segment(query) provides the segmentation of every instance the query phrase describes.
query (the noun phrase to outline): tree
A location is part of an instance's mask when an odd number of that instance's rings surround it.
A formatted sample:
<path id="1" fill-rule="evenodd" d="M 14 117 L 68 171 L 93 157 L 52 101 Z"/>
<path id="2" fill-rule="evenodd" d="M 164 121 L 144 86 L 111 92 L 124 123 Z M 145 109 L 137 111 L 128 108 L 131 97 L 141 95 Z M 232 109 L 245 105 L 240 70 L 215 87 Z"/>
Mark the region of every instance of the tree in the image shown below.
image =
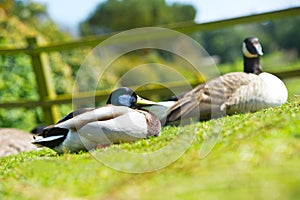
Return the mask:
<path id="1" fill-rule="evenodd" d="M 84 21 L 80 25 L 80 29 L 81 35 L 99 34 L 104 33 L 123 30 L 140 27 L 151 26 L 155 26 L 172 23 L 184 21 L 193 21 L 195 17 L 196 11 L 194 7 L 190 5 L 173 4 L 171 5 L 166 4 L 165 0 L 153 0 L 149 1 L 131 0 L 108 0 L 98 6 L 94 12 Z"/>
<path id="2" fill-rule="evenodd" d="M 261 23 L 255 23 L 239 25 L 211 31 L 201 32 L 196 34 L 195 38 L 199 43 L 203 45 L 208 52 L 212 55 L 218 55 L 220 58 L 222 63 L 235 61 L 237 58 L 241 58 L 241 45 L 244 38 L 252 36 L 258 36 L 263 47 L 263 50 L 267 55 L 278 50 L 282 51 L 286 50 L 289 51 L 293 51 L 298 54 L 300 53 L 300 42 L 296 38 L 300 38 L 300 22 L 299 17 L 294 17 L 292 18 L 288 18 L 275 20 L 271 20 Z"/>
<path id="3" fill-rule="evenodd" d="M 26 47 L 26 37 L 36 36 L 46 43 L 59 40 L 66 40 L 72 37 L 60 31 L 55 24 L 49 17 L 45 6 L 26 0 L 21 1 L 16 0 L 4 7 L 0 8 L 0 31 L 1 35 L 0 40 L 0 48 Z M 26 100 L 39 100 L 36 79 L 29 56 L 21 54 L 15 55 L 0 55 L 0 102 L 9 102 L 16 101 L 21 99 Z M 39 108 L 28 109 L 26 108 L 0 108 L 0 127 L 13 127 L 28 130 L 40 123 L 42 123 L 41 118 L 42 114 Z M 68 93 L 72 92 L 74 76 L 72 78 L 72 71 L 71 67 L 63 62 L 71 60 L 72 56 L 64 55 L 57 52 L 52 52 L 48 57 L 49 62 L 53 76 L 54 83 L 57 94 Z M 81 62 L 78 64 L 80 66 Z"/>
<path id="4" fill-rule="evenodd" d="M 278 46 L 282 49 L 289 50 L 293 50 L 297 51 L 298 54 L 300 54 L 300 40 L 298 39 L 300 36 L 300 17 L 293 17 L 295 18 L 282 19 L 274 21 L 271 21 L 263 25 L 264 31 L 273 39 L 269 42 L 274 46 Z"/>
<path id="5" fill-rule="evenodd" d="M 48 14 L 47 10 L 47 6 L 39 3 L 33 2 L 30 0 L 10 0 L 12 1 L 11 5 L 7 7 L 6 11 L 8 16 L 16 16 L 18 19 L 20 21 L 26 25 L 34 28 L 48 40 L 53 41 L 66 40 L 66 38 L 70 38 L 70 35 L 61 31 L 55 23 L 50 17 Z"/>

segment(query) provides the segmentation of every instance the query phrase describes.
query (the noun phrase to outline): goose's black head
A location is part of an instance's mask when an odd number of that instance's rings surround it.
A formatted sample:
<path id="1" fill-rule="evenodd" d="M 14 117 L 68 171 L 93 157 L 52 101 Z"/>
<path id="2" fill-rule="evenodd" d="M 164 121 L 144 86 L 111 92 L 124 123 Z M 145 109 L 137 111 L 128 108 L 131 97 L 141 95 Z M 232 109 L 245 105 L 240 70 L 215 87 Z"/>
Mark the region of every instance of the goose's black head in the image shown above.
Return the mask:
<path id="1" fill-rule="evenodd" d="M 250 38 L 246 38 L 243 43 L 243 49 L 242 47 L 243 53 L 243 55 L 248 58 L 255 58 L 263 55 L 262 47 L 260 43 L 259 44 L 259 39 L 256 37 L 248 37 Z"/>
<path id="2" fill-rule="evenodd" d="M 262 73 L 262 68 L 260 64 L 260 56 L 264 55 L 263 54 L 262 48 L 258 38 L 256 37 L 249 37 L 244 40 L 242 48 L 244 60 L 244 72 L 247 73 L 251 73 L 258 74 Z"/>
<path id="3" fill-rule="evenodd" d="M 144 106 L 148 106 L 155 105 L 156 103 L 142 98 L 137 95 L 132 89 L 126 87 L 122 87 L 113 91 L 110 95 L 107 101 L 107 104 L 110 104 L 118 106 L 124 106 L 132 108 L 139 108 Z"/>

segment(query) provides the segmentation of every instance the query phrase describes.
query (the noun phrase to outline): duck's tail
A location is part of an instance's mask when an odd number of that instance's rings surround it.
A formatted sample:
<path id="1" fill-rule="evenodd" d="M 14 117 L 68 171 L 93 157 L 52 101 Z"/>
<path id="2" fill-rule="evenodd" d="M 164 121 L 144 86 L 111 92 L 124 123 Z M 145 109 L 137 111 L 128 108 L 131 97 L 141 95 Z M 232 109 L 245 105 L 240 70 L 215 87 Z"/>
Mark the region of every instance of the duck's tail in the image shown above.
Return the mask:
<path id="1" fill-rule="evenodd" d="M 61 128 L 55 127 L 51 127 L 53 128 L 44 129 L 42 136 L 38 137 L 34 137 L 34 141 L 31 143 L 41 147 L 42 146 L 46 147 L 53 148 L 60 145 L 65 139 L 66 138 L 69 131 L 68 129 Z"/>

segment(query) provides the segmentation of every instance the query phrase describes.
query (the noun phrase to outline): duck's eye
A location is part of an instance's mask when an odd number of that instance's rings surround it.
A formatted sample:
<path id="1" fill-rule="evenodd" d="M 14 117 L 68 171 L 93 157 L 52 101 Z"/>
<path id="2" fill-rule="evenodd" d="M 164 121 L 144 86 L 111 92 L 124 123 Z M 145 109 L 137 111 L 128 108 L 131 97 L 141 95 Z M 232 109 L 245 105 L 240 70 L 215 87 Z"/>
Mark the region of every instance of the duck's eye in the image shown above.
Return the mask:
<path id="1" fill-rule="evenodd" d="M 134 97 L 132 95 L 130 99 L 131 105 L 135 105 L 137 101 L 138 100 Z"/>
<path id="2" fill-rule="evenodd" d="M 41 135 L 44 137 L 46 137 L 48 133 L 48 129 L 44 129 Z"/>

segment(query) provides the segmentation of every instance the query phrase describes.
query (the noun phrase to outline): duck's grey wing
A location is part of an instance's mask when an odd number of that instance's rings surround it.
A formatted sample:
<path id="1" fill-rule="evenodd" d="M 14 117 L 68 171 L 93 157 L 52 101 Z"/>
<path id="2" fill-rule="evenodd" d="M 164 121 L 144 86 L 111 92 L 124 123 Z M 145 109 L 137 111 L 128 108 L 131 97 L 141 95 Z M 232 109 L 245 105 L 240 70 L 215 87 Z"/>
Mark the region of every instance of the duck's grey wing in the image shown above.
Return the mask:
<path id="1" fill-rule="evenodd" d="M 223 108 L 227 101 L 231 99 L 234 93 L 242 86 L 248 85 L 251 81 L 251 75 L 241 72 L 237 72 L 233 73 L 230 73 L 211 80 L 206 83 L 200 85 L 195 88 L 191 91 L 187 93 L 180 99 L 168 110 L 167 121 L 168 122 L 176 121 L 182 118 L 194 118 L 194 120 L 205 119 L 209 119 L 213 117 L 221 116 L 225 114 L 226 108 L 227 107 Z"/>
<path id="2" fill-rule="evenodd" d="M 77 130 L 79 136 L 102 145 L 114 143 L 135 141 L 139 139 L 146 138 L 147 136 L 147 121 L 145 116 L 143 113 L 133 110 L 131 112 L 127 112 L 123 114 L 113 118 L 107 120 L 101 121 L 94 121 L 86 124 Z"/>
<path id="3" fill-rule="evenodd" d="M 41 129 L 38 134 L 40 136 L 47 137 L 61 135 L 66 135 L 65 133 L 61 134 L 60 132 L 65 132 L 65 130 L 59 131 L 57 130 L 61 130 L 58 128 L 63 128 L 65 129 L 67 127 L 63 127 L 52 125 L 48 126 L 46 126 Z M 73 118 L 74 117 L 87 112 L 93 111 L 96 108 L 82 108 L 84 109 L 79 109 L 72 112 L 68 114 L 58 121 L 55 125 L 60 124 Z"/>
<path id="4" fill-rule="evenodd" d="M 76 116 L 84 113 L 87 112 L 94 110 L 96 108 L 82 108 L 84 109 L 79 109 L 72 112 L 68 114 L 58 121 L 57 124 L 61 123 L 62 122 L 70 119 Z"/>
<path id="5" fill-rule="evenodd" d="M 100 107 L 77 115 L 73 117 L 61 122 L 54 125 L 54 127 L 64 128 L 69 129 L 78 129 L 89 123 L 96 121 L 102 121 L 111 119 L 119 116 L 131 111 L 133 109 L 127 108 L 129 107 L 119 106 L 108 105 L 106 106 Z"/>

